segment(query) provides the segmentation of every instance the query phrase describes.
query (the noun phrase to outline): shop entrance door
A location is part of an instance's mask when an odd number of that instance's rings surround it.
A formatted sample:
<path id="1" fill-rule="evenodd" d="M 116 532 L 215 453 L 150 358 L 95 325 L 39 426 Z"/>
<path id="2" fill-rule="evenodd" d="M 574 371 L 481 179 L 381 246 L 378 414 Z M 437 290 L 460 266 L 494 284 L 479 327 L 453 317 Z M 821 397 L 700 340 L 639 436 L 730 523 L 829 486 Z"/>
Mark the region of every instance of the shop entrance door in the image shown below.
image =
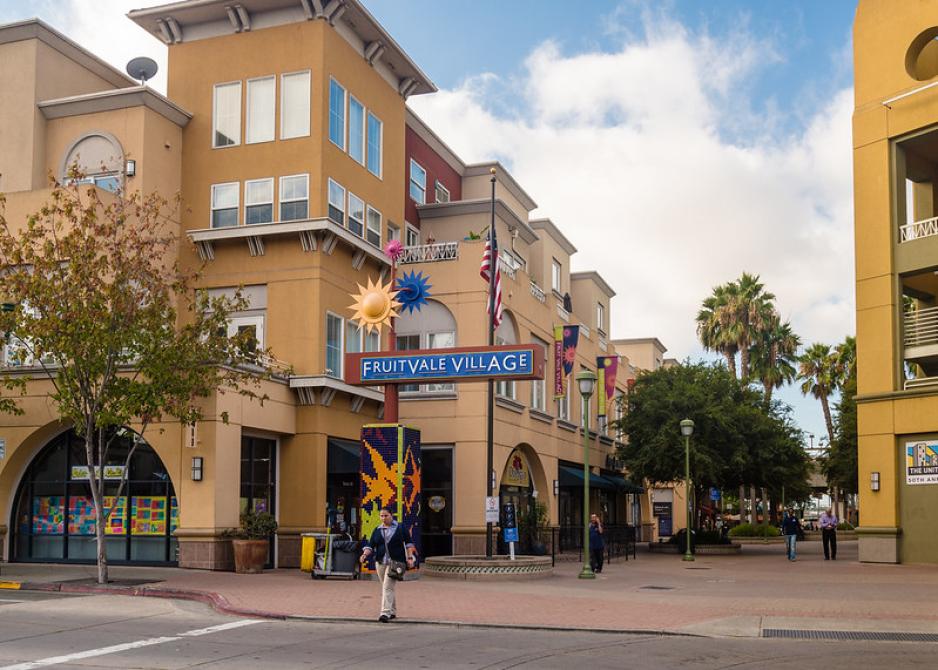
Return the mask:
<path id="1" fill-rule="evenodd" d="M 452 554 L 453 484 L 452 475 L 453 452 L 451 447 L 430 447 L 424 446 L 421 451 L 423 505 L 421 509 L 421 533 L 423 552 L 425 556 L 440 556 Z"/>
<path id="2" fill-rule="evenodd" d="M 266 512 L 276 516 L 276 441 L 272 439 L 247 436 L 241 436 L 241 459 L 240 514 L 250 511 L 257 513 Z M 274 568 L 274 547 L 275 535 L 271 534 L 266 568 Z"/>

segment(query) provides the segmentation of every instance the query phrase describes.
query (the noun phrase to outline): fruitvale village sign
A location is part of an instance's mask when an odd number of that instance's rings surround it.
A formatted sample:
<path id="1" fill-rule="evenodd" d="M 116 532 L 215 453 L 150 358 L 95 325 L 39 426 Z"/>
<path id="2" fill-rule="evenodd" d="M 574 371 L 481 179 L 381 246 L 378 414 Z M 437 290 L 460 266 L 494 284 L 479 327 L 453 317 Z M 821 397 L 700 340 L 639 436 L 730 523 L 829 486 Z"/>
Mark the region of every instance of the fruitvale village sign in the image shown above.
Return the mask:
<path id="1" fill-rule="evenodd" d="M 542 347 L 535 345 L 504 345 L 396 352 L 346 353 L 346 382 L 355 385 L 367 385 L 415 382 L 476 382 L 489 379 L 510 379 L 519 380 L 544 378 L 544 353 Z"/>

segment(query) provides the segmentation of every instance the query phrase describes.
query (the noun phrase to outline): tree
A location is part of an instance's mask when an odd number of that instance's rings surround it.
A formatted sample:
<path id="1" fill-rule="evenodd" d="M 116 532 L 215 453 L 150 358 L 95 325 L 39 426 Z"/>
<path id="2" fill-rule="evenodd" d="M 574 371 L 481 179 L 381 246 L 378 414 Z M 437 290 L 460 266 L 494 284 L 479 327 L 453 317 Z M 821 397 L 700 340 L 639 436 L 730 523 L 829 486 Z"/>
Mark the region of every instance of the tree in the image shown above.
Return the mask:
<path id="1" fill-rule="evenodd" d="M 724 356 L 729 371 L 735 379 L 736 373 L 736 365 L 737 339 L 735 329 L 735 316 L 732 309 L 735 304 L 735 284 L 729 283 L 712 288 L 714 293 L 703 301 L 701 309 L 696 318 L 698 337 L 706 350 L 717 352 Z"/>
<path id="2" fill-rule="evenodd" d="M 753 344 L 758 341 L 761 335 L 777 317 L 774 306 L 774 294 L 766 292 L 757 275 L 751 275 L 744 272 L 736 282 L 737 287 L 735 309 L 738 324 L 736 329 L 738 349 L 740 353 L 740 373 L 742 381 L 746 383 L 750 378 L 750 350 Z"/>
<path id="3" fill-rule="evenodd" d="M 793 331 L 789 322 L 782 323 L 775 313 L 767 328 L 760 332 L 758 340 L 754 344 L 752 350 L 752 367 L 754 375 L 760 380 L 763 386 L 766 407 L 771 406 L 773 391 L 794 380 L 797 374 L 796 364 L 797 360 L 796 353 L 801 344 L 801 340 Z"/>
<path id="4" fill-rule="evenodd" d="M 105 528 L 113 506 L 105 507 L 105 465 L 124 465 L 115 499 L 122 495 L 132 455 L 146 430 L 168 418 L 188 423 L 201 418 L 197 400 L 227 390 L 258 399 L 259 369 L 249 370 L 243 366 L 258 359 L 249 332 L 230 339 L 226 335 L 228 313 L 246 307 L 243 297 L 213 298 L 193 288 L 198 274 L 181 270 L 176 261 L 179 241 L 173 231 L 175 224 L 164 212 L 168 203 L 157 194 L 121 196 L 103 202 L 97 188 L 78 185 L 75 173 L 70 186 L 54 183 L 49 202 L 24 223 L 8 221 L 0 209 L 0 291 L 10 309 L 0 312 L 0 326 L 16 344 L 16 366 L 0 370 L 0 382 L 9 391 L 25 392 L 31 375 L 48 380 L 52 389 L 49 397 L 63 423 L 71 425 L 84 440 L 88 482 L 96 516 L 98 583 L 107 583 Z M 119 442 L 127 445 L 128 425 L 141 437 L 132 438 L 123 463 L 112 463 Z M 1 410 L 20 413 L 14 398 L 7 396 Z"/>
<path id="5" fill-rule="evenodd" d="M 834 431 L 829 402 L 830 396 L 838 386 L 839 374 L 835 356 L 832 352 L 830 346 L 822 343 L 814 343 L 804 351 L 798 359 L 798 378 L 802 380 L 801 390 L 804 395 L 812 394 L 821 403 L 830 444 L 834 443 Z"/>

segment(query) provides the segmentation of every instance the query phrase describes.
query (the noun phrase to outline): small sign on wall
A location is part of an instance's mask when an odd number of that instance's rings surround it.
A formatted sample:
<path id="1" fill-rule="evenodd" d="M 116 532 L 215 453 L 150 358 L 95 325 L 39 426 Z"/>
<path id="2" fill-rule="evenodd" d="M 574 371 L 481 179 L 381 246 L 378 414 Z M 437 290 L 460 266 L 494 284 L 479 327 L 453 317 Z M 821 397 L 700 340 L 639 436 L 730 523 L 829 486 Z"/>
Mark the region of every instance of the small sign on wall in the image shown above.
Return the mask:
<path id="1" fill-rule="evenodd" d="M 906 483 L 909 485 L 938 484 L 938 441 L 917 441 L 906 443 Z"/>

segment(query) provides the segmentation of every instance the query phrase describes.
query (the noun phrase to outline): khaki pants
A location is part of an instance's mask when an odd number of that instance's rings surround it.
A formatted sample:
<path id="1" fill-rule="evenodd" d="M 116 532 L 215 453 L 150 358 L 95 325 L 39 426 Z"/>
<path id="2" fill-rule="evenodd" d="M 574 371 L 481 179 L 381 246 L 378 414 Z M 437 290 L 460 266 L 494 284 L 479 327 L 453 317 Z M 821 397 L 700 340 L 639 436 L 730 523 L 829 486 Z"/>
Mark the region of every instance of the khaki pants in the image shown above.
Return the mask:
<path id="1" fill-rule="evenodd" d="M 395 594 L 396 580 L 390 578 L 387 564 L 377 564 L 376 567 L 378 578 L 381 585 L 382 597 L 381 610 L 380 614 L 388 616 L 396 615 Z"/>

